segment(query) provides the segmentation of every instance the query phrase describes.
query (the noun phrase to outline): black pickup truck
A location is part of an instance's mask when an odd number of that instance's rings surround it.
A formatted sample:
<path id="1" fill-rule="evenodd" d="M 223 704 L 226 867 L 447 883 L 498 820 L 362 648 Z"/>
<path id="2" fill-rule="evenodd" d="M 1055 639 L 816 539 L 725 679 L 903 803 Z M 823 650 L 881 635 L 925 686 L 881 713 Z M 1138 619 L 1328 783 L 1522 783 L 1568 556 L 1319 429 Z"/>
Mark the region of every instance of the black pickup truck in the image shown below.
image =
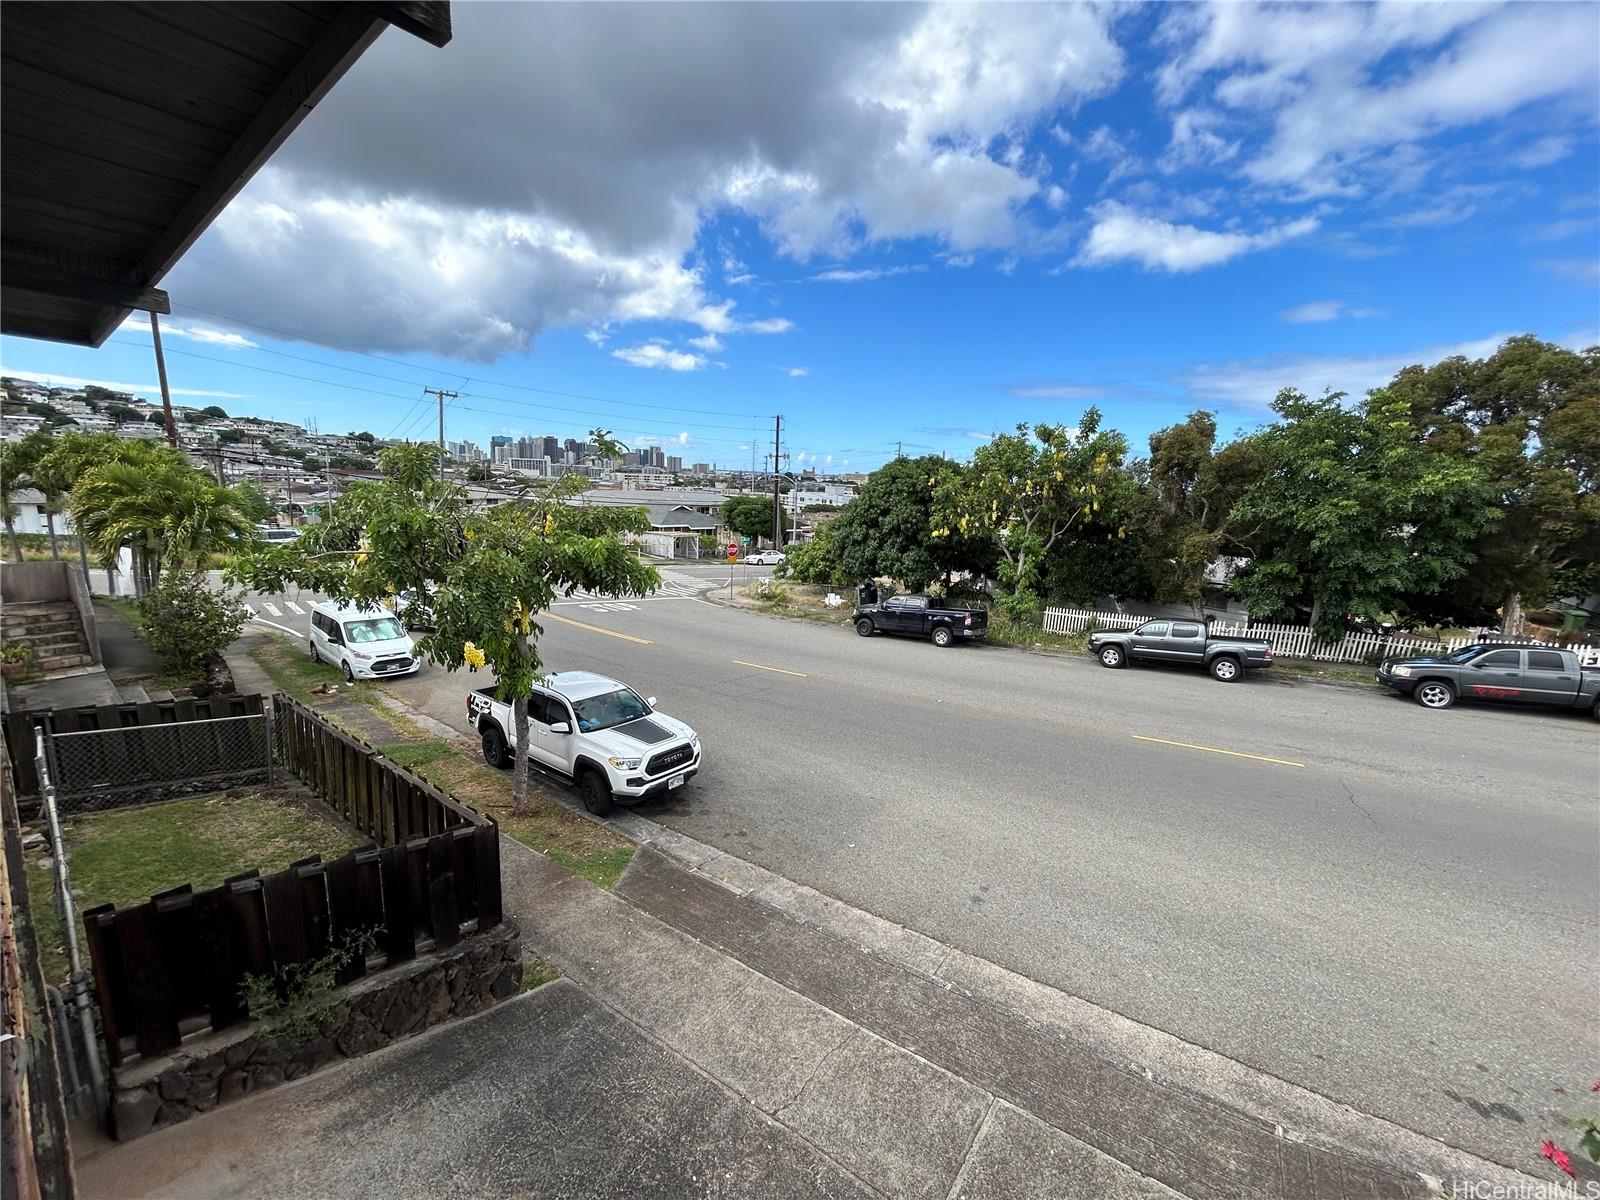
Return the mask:
<path id="1" fill-rule="evenodd" d="M 1272 651 L 1267 640 L 1255 638 L 1210 635 L 1201 622 L 1180 620 L 1152 620 L 1131 631 L 1098 631 L 1089 638 L 1089 650 L 1107 668 L 1122 668 L 1129 660 L 1203 666 L 1220 682 L 1235 682 L 1248 670 L 1272 666 Z"/>
<path id="2" fill-rule="evenodd" d="M 856 631 L 863 638 L 882 633 L 931 638 L 936 646 L 947 647 L 958 641 L 983 638 L 987 633 L 988 615 L 986 608 L 945 606 L 938 598 L 920 594 L 891 595 L 879 603 L 857 605 L 853 615 Z"/>
<path id="3" fill-rule="evenodd" d="M 1600 720 L 1600 669 L 1585 669 L 1574 651 L 1554 647 L 1482 643 L 1469 645 L 1444 655 L 1389 659 L 1379 664 L 1376 681 L 1430 709 L 1450 708 L 1459 698 L 1515 704 L 1587 709 Z"/>

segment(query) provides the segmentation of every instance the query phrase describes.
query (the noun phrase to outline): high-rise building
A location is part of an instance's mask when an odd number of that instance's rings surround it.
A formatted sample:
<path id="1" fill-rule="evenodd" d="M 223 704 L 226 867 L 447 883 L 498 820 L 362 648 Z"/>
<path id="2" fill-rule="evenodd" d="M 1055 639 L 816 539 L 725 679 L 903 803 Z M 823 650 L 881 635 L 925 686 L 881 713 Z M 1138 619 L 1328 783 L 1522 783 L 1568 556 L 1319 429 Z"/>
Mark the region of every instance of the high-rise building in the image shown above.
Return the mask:
<path id="1" fill-rule="evenodd" d="M 683 467 L 683 461 L 681 457 L 675 456 L 667 456 L 665 464 L 667 471 L 673 474 L 678 474 L 682 473 Z"/>
<path id="2" fill-rule="evenodd" d="M 561 461 L 561 449 L 559 439 L 547 435 L 542 438 L 542 452 L 543 456 L 553 461 Z"/>
<path id="3" fill-rule="evenodd" d="M 489 442 L 492 454 L 494 448 L 501 446 L 508 446 L 512 444 L 513 440 L 509 435 L 492 435 Z"/>

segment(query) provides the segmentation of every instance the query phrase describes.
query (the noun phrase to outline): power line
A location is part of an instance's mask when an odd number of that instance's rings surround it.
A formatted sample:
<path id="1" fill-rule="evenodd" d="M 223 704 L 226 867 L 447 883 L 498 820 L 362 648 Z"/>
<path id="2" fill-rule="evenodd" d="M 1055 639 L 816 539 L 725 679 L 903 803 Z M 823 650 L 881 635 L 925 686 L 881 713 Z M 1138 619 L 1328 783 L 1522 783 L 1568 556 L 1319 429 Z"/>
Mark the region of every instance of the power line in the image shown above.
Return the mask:
<path id="1" fill-rule="evenodd" d="M 489 378 L 474 377 L 479 383 L 578 400 L 663 411 L 684 412 L 706 415 L 740 417 L 751 416 L 764 421 L 767 414 L 752 414 L 728 410 L 691 409 L 629 401 L 534 386 Z M 274 334 L 292 340 L 308 342 L 322 347 L 397 365 L 415 371 L 436 375 L 441 372 L 389 356 L 353 348 L 282 330 L 178 302 L 178 307 L 216 319 Z M 315 362 L 310 359 L 266 347 L 252 346 L 254 351 Z M 339 369 L 364 374 L 376 374 L 339 366 Z M 406 380 L 397 380 L 391 376 L 375 375 L 395 382 L 413 382 Z"/>

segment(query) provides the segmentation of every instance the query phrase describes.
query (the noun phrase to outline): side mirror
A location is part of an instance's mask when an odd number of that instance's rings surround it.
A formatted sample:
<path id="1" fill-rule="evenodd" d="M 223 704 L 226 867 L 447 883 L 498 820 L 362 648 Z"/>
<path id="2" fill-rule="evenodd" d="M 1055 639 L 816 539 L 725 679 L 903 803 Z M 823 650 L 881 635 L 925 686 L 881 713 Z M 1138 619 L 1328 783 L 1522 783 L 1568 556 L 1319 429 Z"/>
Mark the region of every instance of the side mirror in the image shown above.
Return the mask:
<path id="1" fill-rule="evenodd" d="M 646 698 L 646 704 L 653 709 L 657 704 L 656 697 L 651 696 Z"/>
<path id="2" fill-rule="evenodd" d="M 552 734 L 566 735 L 571 733 L 571 727 L 569 723 L 564 721 L 560 721 L 553 724 L 549 727 Z"/>

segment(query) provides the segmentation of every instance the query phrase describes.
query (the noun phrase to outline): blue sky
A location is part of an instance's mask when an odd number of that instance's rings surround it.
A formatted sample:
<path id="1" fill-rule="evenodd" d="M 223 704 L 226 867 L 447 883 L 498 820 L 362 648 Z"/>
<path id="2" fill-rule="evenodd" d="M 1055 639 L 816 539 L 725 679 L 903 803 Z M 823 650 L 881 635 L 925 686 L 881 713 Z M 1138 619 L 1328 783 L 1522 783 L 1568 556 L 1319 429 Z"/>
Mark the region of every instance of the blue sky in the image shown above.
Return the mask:
<path id="1" fill-rule="evenodd" d="M 1140 450 L 1151 431 L 1205 406 L 1228 431 L 1260 422 L 1277 388 L 1365 390 L 1409 362 L 1491 350 L 1497 338 L 1522 331 L 1578 346 L 1600 331 L 1600 7 L 1589 5 L 1066 6 L 496 5 L 457 3 L 457 39 L 443 50 L 387 33 L 167 278 L 169 372 L 177 396 L 339 430 L 432 437 L 422 387 L 454 388 L 446 435 L 484 441 L 494 432 L 580 434 L 603 425 L 632 443 L 667 442 L 688 460 L 738 464 L 770 449 L 772 414 L 783 413 L 795 462 L 836 470 L 872 468 L 903 446 L 965 457 L 987 434 L 1020 421 L 1073 421 L 1091 403 Z M 6 372 L 123 385 L 154 394 L 148 329 L 131 322 L 98 352 L 7 338 Z"/>

